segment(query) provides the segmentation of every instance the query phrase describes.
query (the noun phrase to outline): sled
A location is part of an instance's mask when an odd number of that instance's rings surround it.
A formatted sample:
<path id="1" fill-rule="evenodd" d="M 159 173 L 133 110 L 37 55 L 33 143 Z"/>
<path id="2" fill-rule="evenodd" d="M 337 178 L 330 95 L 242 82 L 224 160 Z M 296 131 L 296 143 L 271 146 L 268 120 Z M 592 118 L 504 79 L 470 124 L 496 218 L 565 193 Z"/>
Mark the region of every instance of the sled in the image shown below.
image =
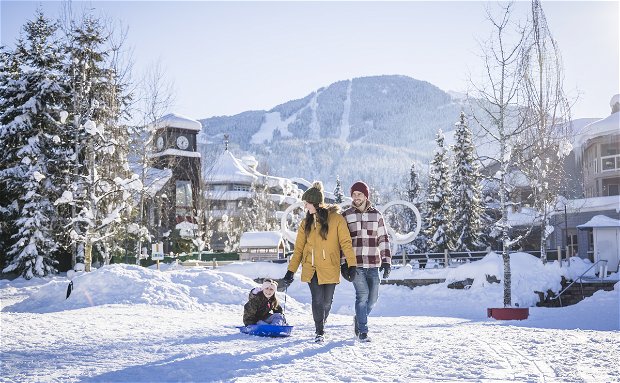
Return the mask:
<path id="1" fill-rule="evenodd" d="M 240 332 L 245 334 L 266 337 L 289 337 L 294 326 L 286 325 L 280 325 L 262 324 L 259 325 L 236 326 L 240 331 Z"/>

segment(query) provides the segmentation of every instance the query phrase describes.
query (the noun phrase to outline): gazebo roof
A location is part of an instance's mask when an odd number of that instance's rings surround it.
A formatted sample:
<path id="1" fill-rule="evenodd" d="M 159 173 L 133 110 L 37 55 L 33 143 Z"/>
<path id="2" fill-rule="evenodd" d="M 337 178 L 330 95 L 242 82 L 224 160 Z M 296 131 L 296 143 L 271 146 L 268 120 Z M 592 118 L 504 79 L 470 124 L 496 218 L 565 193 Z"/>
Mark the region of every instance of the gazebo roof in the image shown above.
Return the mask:
<path id="1" fill-rule="evenodd" d="M 278 248 L 283 241 L 282 234 L 279 232 L 265 231 L 263 232 L 245 232 L 241 235 L 240 242 L 240 248 Z"/>
<path id="2" fill-rule="evenodd" d="M 601 228 L 620 227 L 620 220 L 611 218 L 604 215 L 596 215 L 584 224 L 576 226 L 581 229 L 588 228 Z"/>

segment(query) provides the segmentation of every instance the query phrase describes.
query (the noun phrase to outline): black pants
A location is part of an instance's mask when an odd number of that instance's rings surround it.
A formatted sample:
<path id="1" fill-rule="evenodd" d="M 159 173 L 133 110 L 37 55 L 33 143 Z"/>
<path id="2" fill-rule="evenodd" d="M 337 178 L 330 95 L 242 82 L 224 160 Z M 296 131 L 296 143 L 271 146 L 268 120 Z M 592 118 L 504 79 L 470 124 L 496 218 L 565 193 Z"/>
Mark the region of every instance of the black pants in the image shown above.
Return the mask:
<path id="1" fill-rule="evenodd" d="M 315 326 L 316 334 L 324 334 L 324 325 L 330 311 L 335 290 L 336 284 L 327 284 L 319 285 L 316 272 L 309 283 L 312 300 L 312 309 Z"/>

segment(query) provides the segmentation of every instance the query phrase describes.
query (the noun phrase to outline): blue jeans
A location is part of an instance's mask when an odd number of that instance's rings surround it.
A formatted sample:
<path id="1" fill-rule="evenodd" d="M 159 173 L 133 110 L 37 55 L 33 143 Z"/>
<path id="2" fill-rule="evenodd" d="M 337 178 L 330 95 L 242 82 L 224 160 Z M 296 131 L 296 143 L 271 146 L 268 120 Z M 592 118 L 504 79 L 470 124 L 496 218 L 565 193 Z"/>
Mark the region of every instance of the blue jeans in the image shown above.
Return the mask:
<path id="1" fill-rule="evenodd" d="M 367 333 L 368 329 L 367 318 L 377 301 L 380 282 L 379 275 L 379 267 L 367 268 L 358 267 L 356 270 L 356 274 L 353 283 L 356 293 L 356 297 L 355 308 L 357 325 L 360 333 Z"/>

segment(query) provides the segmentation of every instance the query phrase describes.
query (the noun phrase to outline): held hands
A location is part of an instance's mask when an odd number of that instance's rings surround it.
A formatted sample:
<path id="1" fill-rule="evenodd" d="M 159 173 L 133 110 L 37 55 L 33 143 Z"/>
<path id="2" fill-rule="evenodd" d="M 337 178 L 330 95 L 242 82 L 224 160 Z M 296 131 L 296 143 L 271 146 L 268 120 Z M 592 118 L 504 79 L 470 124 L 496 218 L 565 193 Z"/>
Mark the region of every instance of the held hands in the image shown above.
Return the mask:
<path id="1" fill-rule="evenodd" d="M 356 266 L 350 266 L 349 268 L 348 266 L 349 281 L 351 281 L 351 282 L 355 279 L 356 273 Z"/>
<path id="2" fill-rule="evenodd" d="M 342 265 L 341 263 L 341 274 L 343 278 L 350 282 L 354 280 L 356 273 L 356 267 L 354 266 L 349 267 L 348 268 L 347 263 L 343 263 Z"/>
<path id="3" fill-rule="evenodd" d="M 379 271 L 383 271 L 383 279 L 387 279 L 389 276 L 391 271 L 391 267 L 390 263 L 384 262 L 386 263 L 382 263 L 379 269 Z"/>
<path id="4" fill-rule="evenodd" d="M 282 280 L 285 286 L 287 287 L 293 282 L 294 278 L 294 274 L 292 271 L 288 270 L 287 271 L 285 275 Z"/>

